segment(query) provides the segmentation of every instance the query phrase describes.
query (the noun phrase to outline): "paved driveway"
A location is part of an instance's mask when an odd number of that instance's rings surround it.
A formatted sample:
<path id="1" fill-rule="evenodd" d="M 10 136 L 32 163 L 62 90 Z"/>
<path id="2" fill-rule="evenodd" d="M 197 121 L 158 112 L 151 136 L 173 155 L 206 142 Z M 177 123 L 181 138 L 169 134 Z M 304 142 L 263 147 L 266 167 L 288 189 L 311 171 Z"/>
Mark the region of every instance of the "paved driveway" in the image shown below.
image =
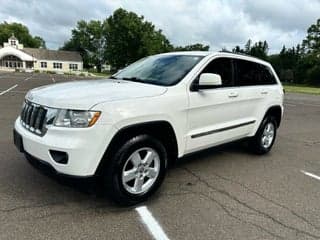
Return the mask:
<path id="1" fill-rule="evenodd" d="M 161 190 L 151 199 L 143 205 L 130 208 L 119 208 L 104 197 L 98 179 L 75 180 L 58 177 L 46 171 L 31 166 L 12 144 L 12 130 L 14 121 L 20 111 L 22 101 L 27 90 L 39 86 L 56 82 L 71 81 L 75 78 L 57 75 L 10 73 L 0 73 L 0 239 L 149 239 L 162 237 L 173 239 L 320 239 L 320 145 L 320 97 L 298 94 L 287 94 L 285 116 L 280 129 L 276 143 L 271 153 L 265 156 L 256 156 L 248 153 L 243 145 L 233 144 L 213 149 L 184 158 L 170 170 Z"/>

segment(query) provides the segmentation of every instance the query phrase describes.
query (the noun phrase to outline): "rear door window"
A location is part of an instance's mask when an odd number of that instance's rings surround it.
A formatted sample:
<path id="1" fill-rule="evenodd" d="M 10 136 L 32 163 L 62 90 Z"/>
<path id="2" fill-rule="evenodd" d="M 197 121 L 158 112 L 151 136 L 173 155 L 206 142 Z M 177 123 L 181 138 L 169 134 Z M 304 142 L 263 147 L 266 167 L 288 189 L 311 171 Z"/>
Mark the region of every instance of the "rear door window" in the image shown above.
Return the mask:
<path id="1" fill-rule="evenodd" d="M 276 84 L 276 79 L 273 73 L 270 68 L 264 65 L 260 65 L 260 84 Z"/>
<path id="2" fill-rule="evenodd" d="M 236 85 L 239 86 L 245 86 L 264 85 L 275 84 L 276 80 L 273 74 L 269 68 L 267 66 L 249 61 L 236 59 L 238 60 L 235 60 L 236 64 Z"/>

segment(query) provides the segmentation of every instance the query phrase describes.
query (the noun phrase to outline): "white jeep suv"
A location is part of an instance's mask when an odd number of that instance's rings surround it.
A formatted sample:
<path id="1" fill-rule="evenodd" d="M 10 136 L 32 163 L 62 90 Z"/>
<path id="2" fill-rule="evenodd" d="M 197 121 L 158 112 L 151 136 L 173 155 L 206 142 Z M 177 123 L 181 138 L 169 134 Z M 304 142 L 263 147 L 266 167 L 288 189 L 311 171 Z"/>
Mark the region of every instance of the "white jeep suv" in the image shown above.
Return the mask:
<path id="1" fill-rule="evenodd" d="M 14 142 L 21 152 L 29 159 L 40 161 L 53 167 L 57 173 L 81 177 L 99 175 L 103 177 L 107 194 L 121 204 L 134 204 L 144 200 L 157 190 L 163 181 L 168 165 L 184 155 L 214 146 L 247 137 L 251 149 L 260 154 L 269 152 L 276 138 L 276 131 L 280 124 L 283 112 L 283 88 L 275 72 L 270 64 L 261 60 L 251 57 L 222 52 L 176 52 L 150 56 L 136 62 L 115 74 L 109 79 L 83 81 L 63 83 L 40 87 L 29 91 L 26 96 L 21 114 L 16 120 L 14 130 Z"/>

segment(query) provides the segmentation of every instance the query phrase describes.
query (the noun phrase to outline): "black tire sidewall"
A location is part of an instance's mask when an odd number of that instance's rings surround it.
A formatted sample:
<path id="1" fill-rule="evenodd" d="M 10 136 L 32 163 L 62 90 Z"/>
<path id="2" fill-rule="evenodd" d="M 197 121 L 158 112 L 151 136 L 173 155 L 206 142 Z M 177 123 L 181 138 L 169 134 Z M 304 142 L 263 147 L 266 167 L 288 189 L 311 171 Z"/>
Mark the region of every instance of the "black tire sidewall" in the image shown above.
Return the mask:
<path id="1" fill-rule="evenodd" d="M 123 144 L 115 153 L 111 158 L 109 163 L 105 174 L 105 182 L 107 189 L 107 194 L 114 200 L 120 204 L 125 205 L 131 205 L 136 204 L 145 200 L 155 192 L 159 188 L 163 181 L 166 173 L 168 159 L 166 150 L 162 143 L 154 137 L 147 135 L 140 135 L 130 139 Z M 145 147 L 149 147 L 153 149 L 158 153 L 160 160 L 160 171 L 158 176 L 152 187 L 146 192 L 141 194 L 133 194 L 128 192 L 124 187 L 122 183 L 122 171 L 125 164 L 130 155 L 135 151 L 139 149 Z"/>
<path id="2" fill-rule="evenodd" d="M 276 119 L 272 116 L 266 116 L 263 120 L 256 134 L 252 140 L 251 145 L 251 146 L 256 153 L 260 154 L 264 154 L 269 152 L 273 146 L 274 143 L 277 135 L 277 124 Z M 265 148 L 262 144 L 261 140 L 265 127 L 268 123 L 272 123 L 274 126 L 274 136 L 271 144 L 269 147 Z"/>

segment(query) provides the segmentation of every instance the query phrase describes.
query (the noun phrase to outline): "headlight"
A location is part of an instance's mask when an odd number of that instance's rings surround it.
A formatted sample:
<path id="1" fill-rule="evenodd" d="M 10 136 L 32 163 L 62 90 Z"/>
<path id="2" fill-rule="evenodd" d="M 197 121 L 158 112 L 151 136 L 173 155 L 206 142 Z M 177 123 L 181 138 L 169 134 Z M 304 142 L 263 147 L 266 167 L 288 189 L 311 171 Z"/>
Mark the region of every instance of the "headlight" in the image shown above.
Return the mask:
<path id="1" fill-rule="evenodd" d="M 99 117 L 101 113 L 96 111 L 92 111 L 74 110 L 66 110 L 63 109 L 59 110 L 55 119 L 53 123 L 54 126 L 63 127 L 80 128 L 84 128 L 89 127 L 95 124 Z"/>

